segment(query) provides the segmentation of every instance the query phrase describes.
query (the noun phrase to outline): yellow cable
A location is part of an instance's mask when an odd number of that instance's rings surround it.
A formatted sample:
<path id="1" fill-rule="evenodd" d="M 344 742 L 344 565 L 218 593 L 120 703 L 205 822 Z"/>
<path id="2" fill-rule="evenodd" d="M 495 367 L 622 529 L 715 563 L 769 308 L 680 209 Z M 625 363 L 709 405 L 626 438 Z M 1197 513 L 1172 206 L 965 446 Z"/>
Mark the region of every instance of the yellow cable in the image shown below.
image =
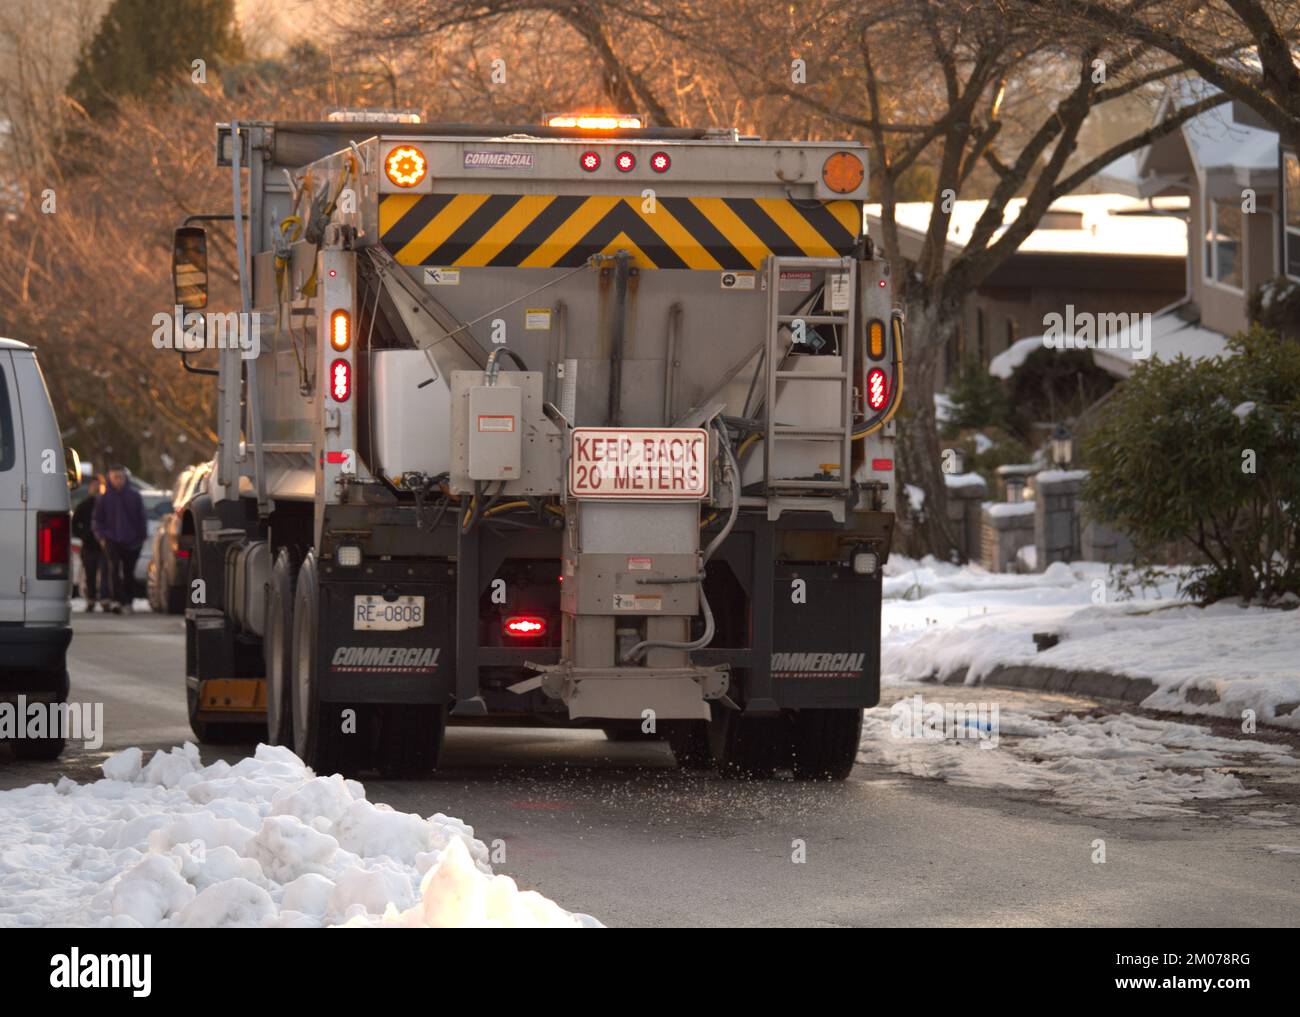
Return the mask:
<path id="1" fill-rule="evenodd" d="M 517 500 L 496 506 L 484 512 L 483 517 L 484 519 L 499 513 L 516 508 L 523 508 L 530 507 L 530 503 L 525 500 Z"/>

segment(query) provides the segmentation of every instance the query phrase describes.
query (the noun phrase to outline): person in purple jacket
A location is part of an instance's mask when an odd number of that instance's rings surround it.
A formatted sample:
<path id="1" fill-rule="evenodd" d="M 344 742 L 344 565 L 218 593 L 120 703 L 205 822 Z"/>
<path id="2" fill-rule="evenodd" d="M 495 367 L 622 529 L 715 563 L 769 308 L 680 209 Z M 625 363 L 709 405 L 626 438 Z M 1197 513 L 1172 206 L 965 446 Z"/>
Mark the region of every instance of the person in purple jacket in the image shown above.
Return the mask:
<path id="1" fill-rule="evenodd" d="M 108 472 L 109 485 L 107 491 L 96 499 L 92 520 L 93 534 L 104 549 L 108 560 L 109 595 L 115 603 L 112 609 L 115 613 L 131 612 L 135 565 L 147 534 L 146 516 L 142 497 L 127 481 L 125 467 L 114 464 Z"/>

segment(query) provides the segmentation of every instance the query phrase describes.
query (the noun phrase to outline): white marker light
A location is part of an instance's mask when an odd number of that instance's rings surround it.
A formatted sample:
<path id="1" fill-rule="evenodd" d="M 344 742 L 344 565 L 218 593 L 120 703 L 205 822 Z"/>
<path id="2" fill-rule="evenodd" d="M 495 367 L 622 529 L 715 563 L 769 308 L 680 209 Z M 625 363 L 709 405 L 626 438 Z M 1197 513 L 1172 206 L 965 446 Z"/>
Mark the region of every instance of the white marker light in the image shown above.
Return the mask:
<path id="1" fill-rule="evenodd" d="M 860 552 L 853 555 L 853 568 L 855 573 L 862 575 L 869 575 L 873 574 L 877 571 L 878 563 L 878 554 L 871 552 Z"/>

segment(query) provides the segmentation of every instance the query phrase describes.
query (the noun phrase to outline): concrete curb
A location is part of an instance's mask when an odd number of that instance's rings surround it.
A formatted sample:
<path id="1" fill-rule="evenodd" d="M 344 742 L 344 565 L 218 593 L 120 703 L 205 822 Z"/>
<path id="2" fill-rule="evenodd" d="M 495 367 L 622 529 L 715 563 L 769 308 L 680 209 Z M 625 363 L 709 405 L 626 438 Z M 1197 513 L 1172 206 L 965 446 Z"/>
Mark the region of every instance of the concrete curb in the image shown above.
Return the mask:
<path id="1" fill-rule="evenodd" d="M 994 668 L 979 684 L 1076 694 L 1138 704 L 1156 691 L 1158 686 L 1149 679 L 1091 670 L 1072 670 L 1040 665 L 1002 665 Z M 946 678 L 944 684 L 965 684 L 966 668 Z"/>
<path id="2" fill-rule="evenodd" d="M 1151 679 L 1090 670 L 1074 670 L 1042 665 L 998 665 L 978 684 L 1007 688 L 1018 688 L 1074 694 L 1138 705 L 1159 688 Z M 1183 700 L 1195 705 L 1217 702 L 1219 697 L 1213 690 L 1192 687 L 1183 689 Z M 1300 702 L 1283 702 L 1276 705 L 1275 716 L 1288 716 L 1300 707 Z M 1294 727 L 1278 723 L 1273 719 L 1259 717 L 1259 723 L 1278 730 L 1296 732 Z M 945 685 L 965 684 L 967 669 L 961 669 L 943 681 Z"/>

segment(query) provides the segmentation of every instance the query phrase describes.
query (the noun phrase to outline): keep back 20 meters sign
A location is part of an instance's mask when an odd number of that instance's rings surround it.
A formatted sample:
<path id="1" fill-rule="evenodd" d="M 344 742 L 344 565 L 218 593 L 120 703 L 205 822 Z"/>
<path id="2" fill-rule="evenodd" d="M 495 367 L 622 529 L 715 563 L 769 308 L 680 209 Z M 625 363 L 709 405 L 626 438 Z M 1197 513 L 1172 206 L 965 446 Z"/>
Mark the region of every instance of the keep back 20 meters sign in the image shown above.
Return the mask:
<path id="1" fill-rule="evenodd" d="M 569 495 L 578 498 L 682 499 L 702 499 L 709 493 L 708 432 L 700 429 L 578 428 L 573 431 L 569 470 Z"/>

